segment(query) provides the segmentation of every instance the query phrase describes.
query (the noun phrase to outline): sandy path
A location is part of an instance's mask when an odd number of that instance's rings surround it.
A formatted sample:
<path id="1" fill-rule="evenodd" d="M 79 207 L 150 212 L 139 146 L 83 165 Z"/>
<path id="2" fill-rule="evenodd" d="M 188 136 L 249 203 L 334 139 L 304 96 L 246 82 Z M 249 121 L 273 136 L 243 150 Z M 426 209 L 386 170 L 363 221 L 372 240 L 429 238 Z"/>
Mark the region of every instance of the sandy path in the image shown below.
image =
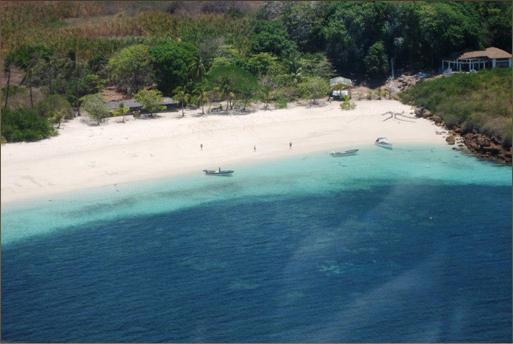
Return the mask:
<path id="1" fill-rule="evenodd" d="M 87 126 L 78 119 L 66 123 L 58 136 L 40 142 L 7 144 L 1 147 L 1 204 L 85 188 L 181 174 L 206 168 L 230 167 L 230 164 L 276 158 L 325 150 L 329 151 L 372 144 L 377 136 L 386 136 L 395 144 L 406 143 L 444 144 L 443 137 L 435 133 L 439 128 L 424 119 L 416 119 L 410 122 L 393 119 L 382 121 L 387 117 L 380 114 L 390 111 L 410 113 L 412 108 L 392 100 L 358 101 L 356 109 L 348 111 L 340 110 L 338 101 L 322 107 L 296 107 L 282 110 L 262 111 L 240 116 L 212 115 L 201 117 L 193 116 L 199 112 L 190 110 L 184 118 L 177 118 L 177 113 L 163 114 L 161 118 L 144 120 L 131 120 L 126 123 L 117 123 L 118 119 L 111 119 L 109 123 L 98 127 Z M 293 149 L 289 149 L 288 142 L 293 142 Z M 200 142 L 205 146 L 202 152 L 199 147 Z M 252 151 L 255 144 L 258 151 Z"/>

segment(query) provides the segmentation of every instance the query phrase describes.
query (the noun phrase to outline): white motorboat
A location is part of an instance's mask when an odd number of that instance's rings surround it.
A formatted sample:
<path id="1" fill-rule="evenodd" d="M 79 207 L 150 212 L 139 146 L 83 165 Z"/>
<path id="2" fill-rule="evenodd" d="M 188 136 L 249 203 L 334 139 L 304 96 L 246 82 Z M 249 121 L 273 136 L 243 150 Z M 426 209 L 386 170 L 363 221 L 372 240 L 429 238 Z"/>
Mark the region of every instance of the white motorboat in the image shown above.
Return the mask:
<path id="1" fill-rule="evenodd" d="M 375 145 L 379 146 L 380 147 L 388 149 L 392 149 L 393 147 L 392 143 L 385 137 L 378 137 L 375 141 Z"/>

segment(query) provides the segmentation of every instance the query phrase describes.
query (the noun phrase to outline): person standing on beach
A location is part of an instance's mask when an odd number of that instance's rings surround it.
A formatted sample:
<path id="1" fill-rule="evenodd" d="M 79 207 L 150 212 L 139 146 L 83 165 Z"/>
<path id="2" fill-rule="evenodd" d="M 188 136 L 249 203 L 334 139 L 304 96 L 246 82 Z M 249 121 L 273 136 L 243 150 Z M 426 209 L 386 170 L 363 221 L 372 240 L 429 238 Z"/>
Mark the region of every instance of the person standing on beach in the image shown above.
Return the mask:
<path id="1" fill-rule="evenodd" d="M 256 152 L 256 144 L 254 147 L 254 152 Z"/>
<path id="2" fill-rule="evenodd" d="M 200 148 L 202 152 L 203 149 L 203 144 L 200 144 Z"/>
<path id="3" fill-rule="evenodd" d="M 289 149 L 293 148 L 292 147 L 292 142 L 289 142 Z"/>

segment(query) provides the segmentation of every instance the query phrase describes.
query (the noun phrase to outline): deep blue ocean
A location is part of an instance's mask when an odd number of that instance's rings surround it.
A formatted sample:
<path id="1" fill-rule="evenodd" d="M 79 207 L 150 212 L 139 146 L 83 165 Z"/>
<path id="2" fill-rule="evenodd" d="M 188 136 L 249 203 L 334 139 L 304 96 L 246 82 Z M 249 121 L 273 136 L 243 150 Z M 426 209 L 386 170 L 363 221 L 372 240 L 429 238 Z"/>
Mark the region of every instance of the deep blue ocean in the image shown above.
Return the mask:
<path id="1" fill-rule="evenodd" d="M 353 157 L 335 159 L 324 153 L 252 165 L 236 166 L 234 177 L 208 177 L 197 175 L 98 189 L 16 204 L 2 209 L 2 341 L 27 342 L 409 342 L 510 342 L 512 337 L 512 207 L 511 168 L 482 162 L 444 147 L 410 147 L 389 151 L 369 146 Z"/>

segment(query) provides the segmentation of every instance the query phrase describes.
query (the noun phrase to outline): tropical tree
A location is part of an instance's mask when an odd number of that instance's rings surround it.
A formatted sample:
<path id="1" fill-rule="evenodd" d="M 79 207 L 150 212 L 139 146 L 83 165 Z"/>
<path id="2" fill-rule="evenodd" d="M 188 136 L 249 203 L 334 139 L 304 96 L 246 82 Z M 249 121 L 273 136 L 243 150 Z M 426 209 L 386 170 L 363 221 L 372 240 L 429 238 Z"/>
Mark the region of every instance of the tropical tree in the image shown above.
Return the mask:
<path id="1" fill-rule="evenodd" d="M 287 32 L 284 26 L 278 21 L 273 21 L 261 20 L 256 23 L 253 36 L 252 34 L 250 41 L 251 43 L 251 50 L 256 53 L 263 52 L 271 53 L 277 56 L 288 56 L 297 51 L 297 47 L 294 41 L 290 40 Z"/>
<path id="2" fill-rule="evenodd" d="M 298 85 L 301 95 L 305 98 L 311 99 L 311 104 L 316 104 L 318 98 L 322 97 L 328 94 L 330 90 L 329 84 L 327 80 L 317 77 L 311 77 L 306 79 Z"/>
<path id="3" fill-rule="evenodd" d="M 247 73 L 241 73 L 238 77 L 236 81 L 236 85 L 235 92 L 237 96 L 242 100 L 243 106 L 243 111 L 245 111 L 247 106 L 250 102 L 250 101 L 255 95 L 257 91 L 258 87 L 257 79 L 251 74 L 246 72 Z"/>
<path id="4" fill-rule="evenodd" d="M 86 111 L 90 117 L 96 121 L 99 126 L 106 118 L 110 116 L 109 110 L 104 102 L 101 97 L 97 94 L 90 94 L 92 95 L 87 95 L 81 98 L 81 106 L 82 110 Z"/>
<path id="5" fill-rule="evenodd" d="M 117 108 L 112 111 L 112 112 L 114 116 L 122 116 L 122 122 L 125 123 L 125 116 L 130 112 L 129 107 L 127 107 L 122 101 Z"/>
<path id="6" fill-rule="evenodd" d="M 217 66 L 213 66 L 209 72 L 208 78 L 210 89 L 216 88 L 220 94 L 221 98 L 227 100 L 226 110 L 233 108 L 233 100 L 238 98 L 242 100 L 244 105 L 243 111 L 245 109 L 246 105 L 254 94 L 257 88 L 257 82 L 255 77 L 250 73 L 245 70 L 234 65 L 219 65 Z"/>
<path id="7" fill-rule="evenodd" d="M 151 90 L 143 89 L 138 92 L 134 97 L 136 101 L 142 105 L 142 109 L 150 113 L 150 115 L 152 118 L 154 113 L 165 109 L 165 106 L 162 106 L 161 103 L 163 100 L 162 93 L 158 90 Z"/>
<path id="8" fill-rule="evenodd" d="M 52 52 L 50 49 L 45 46 L 41 45 L 24 45 L 19 48 L 11 52 L 8 57 L 9 67 L 11 63 L 25 72 L 25 74 L 22 80 L 22 84 L 29 86 L 30 102 L 30 106 L 33 107 L 34 106 L 33 95 L 33 90 L 34 83 L 33 74 L 34 68 L 38 63 L 42 59 L 49 59 Z"/>
<path id="9" fill-rule="evenodd" d="M 175 87 L 175 92 L 174 97 L 176 100 L 180 102 L 181 107 L 182 117 L 184 117 L 184 107 L 187 105 L 191 98 L 191 96 L 184 87 L 180 86 L 176 88 Z"/>
<path id="10" fill-rule="evenodd" d="M 196 99 L 199 106 L 201 106 L 203 116 L 205 114 L 204 107 L 205 104 L 208 103 L 209 99 L 209 94 L 205 84 L 200 84 L 195 88 L 194 93 Z"/>
<path id="11" fill-rule="evenodd" d="M 42 101 L 38 105 L 39 110 L 40 114 L 44 116 L 49 119 L 52 123 L 57 125 L 59 129 L 62 122 L 65 118 L 72 118 L 72 110 L 71 105 L 64 96 L 60 95 L 53 94 L 48 96 Z"/>
<path id="12" fill-rule="evenodd" d="M 316 76 L 327 79 L 333 76 L 334 72 L 333 68 L 331 64 L 325 55 L 321 53 L 317 53 L 315 54 L 306 54 L 299 58 L 297 63 L 298 63 L 300 69 L 304 76 Z"/>
<path id="13" fill-rule="evenodd" d="M 159 89 L 166 94 L 172 94 L 177 86 L 184 86 L 191 80 L 193 75 L 200 77 L 204 71 L 204 67 L 201 60 L 197 59 L 197 53 L 195 47 L 187 43 L 165 42 L 153 46 L 149 51 L 151 56 L 153 67 L 156 73 L 156 80 Z"/>
<path id="14" fill-rule="evenodd" d="M 277 63 L 277 58 L 271 54 L 263 52 L 264 53 L 259 53 L 252 56 L 247 60 L 247 64 L 248 68 L 254 75 L 259 76 L 266 75 L 273 65 Z"/>
<path id="15" fill-rule="evenodd" d="M 276 87 L 276 83 L 271 76 L 263 76 L 259 81 L 259 94 L 260 98 L 264 103 L 264 109 L 267 110 L 270 102 L 271 102 L 273 93 Z"/>
<path id="16" fill-rule="evenodd" d="M 388 57 L 385 51 L 384 45 L 382 41 L 378 41 L 370 47 L 366 56 L 364 59 L 364 63 L 366 71 L 368 77 L 382 78 L 386 76 L 388 72 Z"/>
<path id="17" fill-rule="evenodd" d="M 109 60 L 108 67 L 112 81 L 114 82 L 119 89 L 129 94 L 134 94 L 143 88 L 152 84 L 153 80 L 153 72 L 150 55 L 147 46 L 140 44 L 136 44 L 123 49 L 118 52 Z"/>
<path id="18" fill-rule="evenodd" d="M 188 70 L 190 81 L 196 80 L 197 81 L 201 81 L 203 78 L 206 72 L 206 68 L 204 64 L 204 62 L 201 56 L 197 54 L 196 54 L 192 56 L 192 58 L 191 62 L 189 66 L 189 72 Z"/>

